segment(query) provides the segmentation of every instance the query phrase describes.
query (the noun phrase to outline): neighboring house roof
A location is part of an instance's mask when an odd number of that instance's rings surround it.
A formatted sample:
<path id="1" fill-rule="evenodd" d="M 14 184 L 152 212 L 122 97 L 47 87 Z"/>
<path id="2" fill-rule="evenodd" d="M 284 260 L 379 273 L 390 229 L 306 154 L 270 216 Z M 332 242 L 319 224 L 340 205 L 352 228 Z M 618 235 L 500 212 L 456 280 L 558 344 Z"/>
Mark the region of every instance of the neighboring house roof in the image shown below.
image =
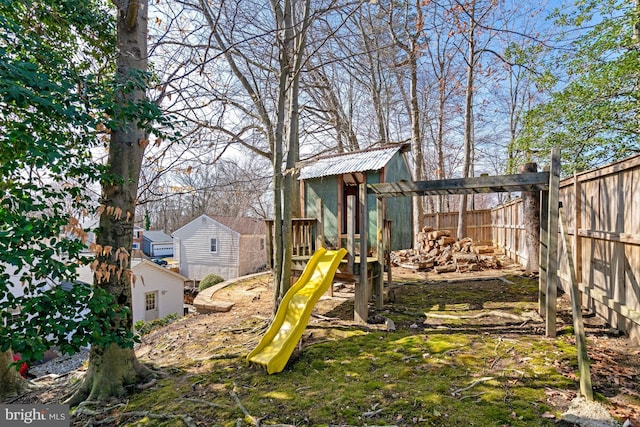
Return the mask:
<path id="1" fill-rule="evenodd" d="M 255 235 L 266 234 L 265 221 L 260 219 L 245 217 L 212 216 L 212 218 L 216 221 L 226 226 L 242 235 Z"/>
<path id="2" fill-rule="evenodd" d="M 218 223 L 241 235 L 262 235 L 266 234 L 266 230 L 264 220 L 254 218 L 244 217 L 210 216 L 203 214 L 188 223 L 172 233 L 178 238 L 182 235 L 189 234 L 200 228 L 202 224 L 208 221 L 213 221 Z"/>
<path id="3" fill-rule="evenodd" d="M 396 153 L 405 151 L 409 147 L 408 144 L 396 144 L 396 145 L 358 151 L 316 158 L 300 163 L 300 180 L 353 173 L 357 172 L 374 171 L 382 169 L 391 159 Z"/>
<path id="4" fill-rule="evenodd" d="M 145 230 L 143 233 L 142 238 L 153 243 L 165 243 L 163 242 L 169 243 L 173 241 L 172 237 L 161 231 L 157 230 Z"/>
<path id="5" fill-rule="evenodd" d="M 178 273 L 164 267 L 158 265 L 151 261 L 144 259 L 139 259 L 135 258 L 131 260 L 131 270 L 135 273 L 137 267 L 144 265 L 152 268 L 157 269 L 184 282 L 189 280 L 188 278 Z M 89 284 L 93 283 L 93 272 L 88 266 L 84 265 L 85 266 L 79 266 L 77 270 L 78 276 L 78 280 Z"/>

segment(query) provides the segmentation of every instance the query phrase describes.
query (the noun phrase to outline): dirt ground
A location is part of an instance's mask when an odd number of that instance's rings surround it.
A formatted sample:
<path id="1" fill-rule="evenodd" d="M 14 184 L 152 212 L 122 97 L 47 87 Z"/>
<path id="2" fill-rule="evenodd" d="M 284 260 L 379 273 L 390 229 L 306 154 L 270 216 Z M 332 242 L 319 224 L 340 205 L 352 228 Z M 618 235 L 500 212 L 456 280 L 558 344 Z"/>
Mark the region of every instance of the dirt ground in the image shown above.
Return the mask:
<path id="1" fill-rule="evenodd" d="M 144 336 L 135 349 L 140 360 L 158 367 L 178 366 L 181 360 L 206 360 L 221 352 L 226 344 L 215 335 L 220 331 L 231 331 L 238 341 L 247 342 L 247 346 L 255 345 L 261 333 L 256 328 L 264 328 L 272 316 L 273 306 L 273 293 L 271 277 L 267 274 L 249 282 L 231 285 L 216 292 L 213 298 L 236 303 L 227 313 L 194 314 Z M 631 401 L 640 402 L 640 347 L 624 337 L 618 336 L 600 320 L 594 317 L 585 317 L 594 390 L 607 398 L 610 403 L 609 412 L 619 419 L 628 420 L 628 426 L 640 426 L 640 407 Z M 499 276 L 522 274 L 520 270 L 495 271 L 491 270 L 462 275 L 454 273 L 438 275 L 399 268 L 393 268 L 394 284 L 388 294 L 387 310 L 397 310 L 401 300 L 411 296 L 403 294 L 402 282 L 428 285 L 431 293 L 440 291 L 444 295 L 451 283 L 464 283 L 469 292 L 490 293 L 495 301 L 496 286 L 500 284 Z M 353 323 L 353 285 L 335 285 L 333 298 L 326 295 L 321 298 L 314 311 L 308 330 L 313 331 L 314 323 L 327 322 L 348 326 Z M 40 389 L 3 403 L 56 402 L 70 382 L 82 375 L 82 369 L 61 377 L 39 380 Z M 503 322 L 500 334 L 530 334 L 544 336 L 544 323 L 541 318 L 531 318 L 521 322 Z M 565 410 L 576 396 L 573 391 L 549 390 L 547 394 L 551 405 Z M 495 333 L 496 321 L 487 322 L 487 316 L 469 317 L 464 320 L 464 327 L 477 328 L 478 333 Z M 570 303 L 564 295 L 559 301 L 559 327 L 571 324 Z M 444 321 L 436 316 L 426 318 L 421 328 L 439 328 Z M 371 312 L 372 328 L 385 328 L 384 316 Z M 248 319 L 255 319 L 257 327 L 243 329 L 238 326 Z M 304 339 L 306 346 L 314 342 L 314 334 L 307 332 Z M 562 372 L 566 376 L 575 379 L 574 372 Z M 530 296 L 529 304 L 535 305 L 535 296 Z"/>

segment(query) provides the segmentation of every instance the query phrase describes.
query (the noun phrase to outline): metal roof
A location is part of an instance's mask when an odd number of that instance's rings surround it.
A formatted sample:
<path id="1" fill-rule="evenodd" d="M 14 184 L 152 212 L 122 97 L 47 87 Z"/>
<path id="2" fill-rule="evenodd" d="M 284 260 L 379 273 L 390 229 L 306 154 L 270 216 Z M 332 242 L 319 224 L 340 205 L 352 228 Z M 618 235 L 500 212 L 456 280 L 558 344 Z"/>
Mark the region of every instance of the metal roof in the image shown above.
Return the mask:
<path id="1" fill-rule="evenodd" d="M 382 169 L 391 159 L 396 153 L 406 147 L 406 144 L 389 147 L 379 148 L 355 152 L 345 153 L 314 159 L 301 163 L 300 175 L 299 179 L 301 180 L 359 172 L 372 171 L 376 171 Z"/>

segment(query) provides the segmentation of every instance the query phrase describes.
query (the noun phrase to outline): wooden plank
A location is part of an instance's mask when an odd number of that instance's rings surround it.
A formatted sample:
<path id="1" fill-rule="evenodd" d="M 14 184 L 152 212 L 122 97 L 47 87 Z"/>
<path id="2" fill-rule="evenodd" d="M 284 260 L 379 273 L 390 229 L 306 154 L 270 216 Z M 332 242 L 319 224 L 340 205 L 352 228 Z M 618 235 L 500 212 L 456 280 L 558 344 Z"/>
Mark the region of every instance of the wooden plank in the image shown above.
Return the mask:
<path id="1" fill-rule="evenodd" d="M 582 237 L 586 237 L 594 239 L 608 241 L 613 242 L 617 242 L 634 245 L 640 245 L 640 234 L 622 233 L 618 232 L 600 231 L 589 230 L 582 228 L 578 230 L 578 235 Z"/>
<path id="2" fill-rule="evenodd" d="M 640 168 L 625 172 L 625 189 L 627 204 L 625 222 L 625 234 L 638 236 L 640 242 Z M 626 245 L 625 250 L 625 259 L 627 264 L 625 280 L 626 286 L 626 299 L 627 305 L 638 313 L 640 309 L 640 245 Z M 640 339 L 640 327 L 635 330 L 630 328 L 629 335 L 633 335 L 635 339 Z"/>
<path id="3" fill-rule="evenodd" d="M 348 270 L 349 273 L 354 274 L 355 250 L 355 237 L 356 219 L 355 217 L 356 209 L 355 205 L 356 201 L 356 197 L 353 195 L 349 195 L 347 198 L 347 230 Z"/>
<path id="4" fill-rule="evenodd" d="M 374 287 L 376 300 L 376 309 L 382 310 L 384 306 L 383 296 L 384 298 L 384 277 L 385 255 L 384 228 L 385 206 L 384 199 L 379 196 L 376 200 L 377 226 L 377 258 L 381 269 L 380 273 L 376 279 L 376 282 Z"/>
<path id="5" fill-rule="evenodd" d="M 582 209 L 583 205 L 582 202 L 583 198 L 582 189 L 582 183 L 578 180 L 576 175 L 574 175 L 574 185 L 573 189 L 574 199 L 574 219 L 573 224 L 574 228 L 574 263 L 576 276 L 576 280 L 579 284 L 583 279 L 583 251 L 582 238 L 575 231 L 580 229 L 582 225 Z"/>
<path id="6" fill-rule="evenodd" d="M 640 311 L 626 304 L 622 304 L 616 301 L 600 289 L 596 288 L 594 284 L 579 283 L 578 286 L 579 290 L 595 301 L 620 314 L 627 319 L 639 325 L 640 325 Z"/>
<path id="7" fill-rule="evenodd" d="M 597 169 L 593 171 L 589 171 L 582 173 L 578 175 L 578 179 L 582 182 L 592 180 L 623 171 L 639 167 L 640 165 L 640 155 L 636 155 L 620 161 L 601 168 Z"/>
<path id="8" fill-rule="evenodd" d="M 366 176 L 365 183 L 361 184 L 359 189 L 360 203 L 360 257 L 359 280 L 356 286 L 355 292 L 354 313 L 354 322 L 367 323 L 368 319 L 368 277 L 367 258 L 368 246 L 367 242 L 368 238 L 367 234 L 368 224 L 368 213 L 366 183 Z"/>
<path id="9" fill-rule="evenodd" d="M 558 276 L 558 232 L 559 210 L 559 186 L 560 164 L 560 151 L 557 147 L 552 150 L 549 181 L 548 220 L 548 230 L 549 236 L 547 254 L 547 271 L 546 294 L 546 316 L 545 320 L 546 332 L 546 337 L 555 337 L 557 333 L 556 326 L 557 300 Z"/>
<path id="10" fill-rule="evenodd" d="M 316 215 L 317 219 L 316 226 L 316 238 L 315 251 L 325 246 L 324 231 L 324 205 L 322 199 L 318 198 L 316 201 Z"/>
<path id="11" fill-rule="evenodd" d="M 544 172 L 497 176 L 487 176 L 427 181 L 382 183 L 378 184 L 369 184 L 367 191 L 371 194 L 391 197 L 421 195 L 456 194 L 464 194 L 485 193 L 547 190 L 549 183 L 549 172 Z"/>
<path id="12" fill-rule="evenodd" d="M 591 401 L 593 400 L 593 392 L 586 343 L 586 339 L 581 309 L 581 297 L 576 276 L 571 250 L 571 246 L 566 229 L 567 225 L 566 216 L 563 208 L 559 208 L 559 216 L 560 214 L 559 226 L 562 238 L 564 249 L 567 255 L 568 268 L 570 277 L 570 290 L 574 328 L 576 340 L 580 386 L 580 390 L 585 399 Z"/>

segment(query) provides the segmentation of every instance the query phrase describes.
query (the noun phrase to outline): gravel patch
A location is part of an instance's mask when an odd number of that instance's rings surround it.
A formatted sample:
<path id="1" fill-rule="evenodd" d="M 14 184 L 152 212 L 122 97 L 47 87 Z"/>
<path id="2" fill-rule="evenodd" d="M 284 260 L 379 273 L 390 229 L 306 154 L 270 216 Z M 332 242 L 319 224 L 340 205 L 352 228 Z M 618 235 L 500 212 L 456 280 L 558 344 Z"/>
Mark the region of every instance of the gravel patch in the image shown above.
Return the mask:
<path id="1" fill-rule="evenodd" d="M 51 374 L 60 375 L 66 374 L 79 368 L 88 360 L 89 354 L 89 349 L 82 349 L 82 350 L 72 355 L 62 355 L 41 364 L 32 366 L 29 369 L 29 373 L 37 378 L 40 377 Z"/>

